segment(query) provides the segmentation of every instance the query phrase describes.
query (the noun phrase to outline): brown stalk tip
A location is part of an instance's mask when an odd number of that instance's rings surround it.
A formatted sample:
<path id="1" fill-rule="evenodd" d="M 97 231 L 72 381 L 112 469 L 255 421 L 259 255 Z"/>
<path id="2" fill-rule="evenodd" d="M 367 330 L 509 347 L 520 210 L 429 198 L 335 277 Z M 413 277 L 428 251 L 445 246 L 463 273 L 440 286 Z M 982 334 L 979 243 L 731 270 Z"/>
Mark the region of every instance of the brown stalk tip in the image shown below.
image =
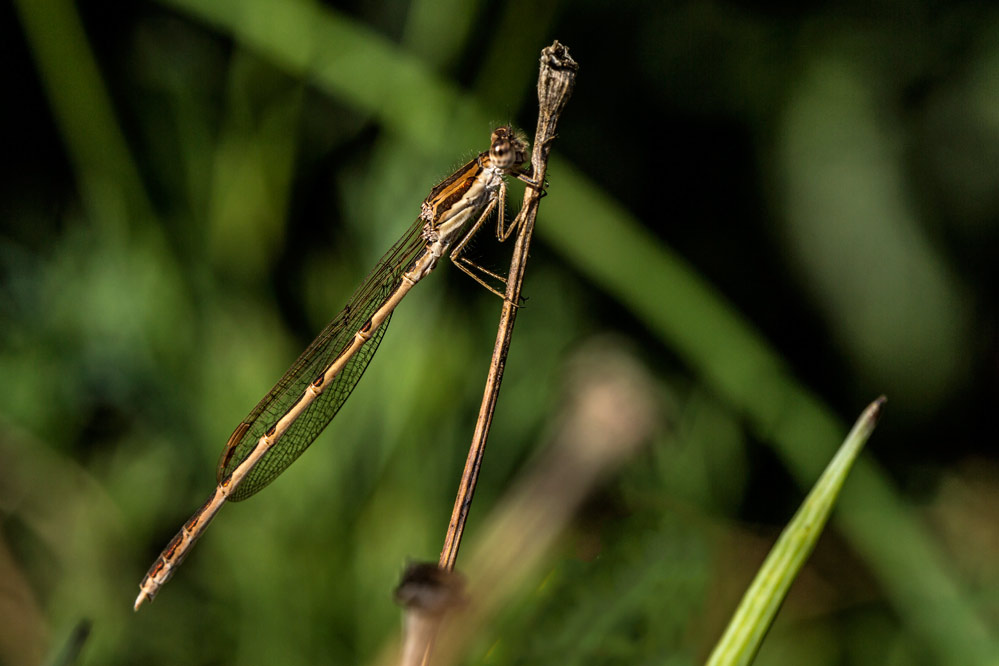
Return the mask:
<path id="1" fill-rule="evenodd" d="M 578 63 L 570 56 L 568 47 L 555 40 L 552 45 L 543 49 L 541 59 L 544 64 L 556 69 L 567 69 L 575 71 L 578 70 Z"/>

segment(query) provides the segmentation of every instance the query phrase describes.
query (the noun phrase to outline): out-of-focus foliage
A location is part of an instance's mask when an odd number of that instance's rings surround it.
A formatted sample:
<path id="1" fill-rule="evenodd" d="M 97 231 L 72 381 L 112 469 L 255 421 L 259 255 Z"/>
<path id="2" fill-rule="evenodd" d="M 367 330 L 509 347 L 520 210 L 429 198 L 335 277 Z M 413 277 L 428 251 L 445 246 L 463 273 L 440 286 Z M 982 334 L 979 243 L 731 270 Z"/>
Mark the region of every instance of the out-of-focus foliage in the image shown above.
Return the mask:
<path id="1" fill-rule="evenodd" d="M 400 626 L 390 592 L 407 558 L 436 559 L 477 407 L 500 304 L 446 263 L 401 304 L 376 358 L 347 406 L 302 460 L 258 496 L 227 508 L 154 604 L 133 616 L 130 605 L 146 566 L 213 486 L 215 460 L 231 430 L 331 316 L 385 248 L 413 221 L 430 186 L 483 146 L 493 125 L 510 121 L 532 131 L 537 53 L 557 37 L 582 66 L 552 161 L 518 325 L 467 537 L 546 439 L 559 404 L 566 352 L 606 330 L 626 336 L 660 383 L 663 420 L 657 439 L 589 502 L 544 571 L 480 640 L 473 657 L 493 663 L 695 663 L 706 658 L 749 579 L 862 405 L 881 392 L 890 396 L 886 416 L 851 478 L 830 528 L 791 594 L 757 659 L 760 664 L 994 664 L 999 616 L 997 410 L 999 263 L 999 10 L 987 2 L 829 4 L 509 2 L 320 3 L 303 0 L 169 0 L 127 3 L 17 0 L 0 8 L 6 66 L 0 236 L 0 663 L 32 664 L 61 653 L 83 619 L 92 622 L 81 663 L 359 663 L 371 657 Z M 472 247 L 479 262 L 496 269 L 506 262 L 486 233 Z"/>

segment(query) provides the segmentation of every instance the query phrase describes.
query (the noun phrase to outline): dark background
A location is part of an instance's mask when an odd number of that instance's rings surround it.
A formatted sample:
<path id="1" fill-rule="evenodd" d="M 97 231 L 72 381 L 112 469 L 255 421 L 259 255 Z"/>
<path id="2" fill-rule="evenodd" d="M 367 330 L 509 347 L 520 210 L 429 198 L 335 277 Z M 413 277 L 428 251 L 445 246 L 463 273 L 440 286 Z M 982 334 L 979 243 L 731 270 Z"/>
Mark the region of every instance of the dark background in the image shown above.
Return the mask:
<path id="1" fill-rule="evenodd" d="M 443 266 L 402 304 L 364 381 L 316 447 L 260 496 L 226 510 L 156 603 L 133 616 L 130 605 L 147 565 L 213 486 L 215 460 L 231 430 L 337 310 L 380 255 L 411 222 L 432 185 L 486 145 L 491 127 L 509 121 L 533 133 L 538 53 L 558 38 L 580 64 L 579 82 L 560 126 L 510 360 L 468 538 L 557 427 L 567 360 L 600 346 L 628 349 L 652 376 L 662 417 L 653 441 L 592 496 L 531 585 L 478 642 L 472 658 L 499 663 L 694 663 L 707 656 L 746 584 L 857 414 L 880 393 L 890 402 L 832 525 L 786 603 L 757 663 L 864 664 L 986 663 L 995 656 L 999 490 L 996 457 L 999 158 L 999 11 L 985 2 L 768 3 L 420 2 L 338 3 L 170 0 L 130 3 L 18 0 L 0 7 L 5 70 L 0 207 L 0 663 L 39 663 L 66 648 L 73 627 L 92 622 L 80 663 L 351 663 L 368 660 L 399 628 L 390 593 L 407 558 L 436 559 L 488 365 L 499 302 L 458 271 Z M 478 262 L 501 271 L 509 251 L 482 234 L 471 249 Z"/>

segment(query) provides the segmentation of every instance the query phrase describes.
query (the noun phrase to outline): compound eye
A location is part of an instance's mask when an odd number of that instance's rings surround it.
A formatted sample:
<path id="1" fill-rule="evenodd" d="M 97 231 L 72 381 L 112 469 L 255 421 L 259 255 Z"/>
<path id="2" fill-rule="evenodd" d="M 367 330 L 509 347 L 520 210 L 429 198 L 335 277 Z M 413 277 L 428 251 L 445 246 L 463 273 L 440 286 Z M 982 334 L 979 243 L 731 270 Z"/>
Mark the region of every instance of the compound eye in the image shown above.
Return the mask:
<path id="1" fill-rule="evenodd" d="M 512 161 L 510 144 L 504 140 L 503 142 L 494 144 L 492 147 L 490 152 L 492 160 L 498 167 L 503 168 L 509 166 Z"/>

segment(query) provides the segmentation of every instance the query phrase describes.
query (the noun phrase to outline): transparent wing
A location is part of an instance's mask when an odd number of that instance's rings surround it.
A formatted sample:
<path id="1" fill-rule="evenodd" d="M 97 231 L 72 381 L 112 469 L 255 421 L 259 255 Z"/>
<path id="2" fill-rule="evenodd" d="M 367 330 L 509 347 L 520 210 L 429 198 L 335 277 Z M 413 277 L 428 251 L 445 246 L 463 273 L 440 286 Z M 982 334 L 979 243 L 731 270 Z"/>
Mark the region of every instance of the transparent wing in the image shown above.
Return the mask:
<path id="1" fill-rule="evenodd" d="M 345 307 L 308 347 L 271 390 L 238 426 L 224 449 L 218 465 L 217 475 L 220 482 L 243 461 L 259 440 L 288 410 L 302 395 L 306 389 L 348 346 L 354 335 L 399 286 L 402 275 L 421 253 L 426 244 L 421 235 L 423 222 L 419 218 L 401 239 L 392 246 L 353 294 Z M 324 390 L 288 428 L 280 438 L 252 469 L 229 497 L 232 502 L 246 499 L 267 485 L 301 455 L 329 423 L 349 396 L 374 354 L 389 324 L 388 318 L 375 331 L 370 340 L 356 351 L 339 374 L 327 382 Z"/>

